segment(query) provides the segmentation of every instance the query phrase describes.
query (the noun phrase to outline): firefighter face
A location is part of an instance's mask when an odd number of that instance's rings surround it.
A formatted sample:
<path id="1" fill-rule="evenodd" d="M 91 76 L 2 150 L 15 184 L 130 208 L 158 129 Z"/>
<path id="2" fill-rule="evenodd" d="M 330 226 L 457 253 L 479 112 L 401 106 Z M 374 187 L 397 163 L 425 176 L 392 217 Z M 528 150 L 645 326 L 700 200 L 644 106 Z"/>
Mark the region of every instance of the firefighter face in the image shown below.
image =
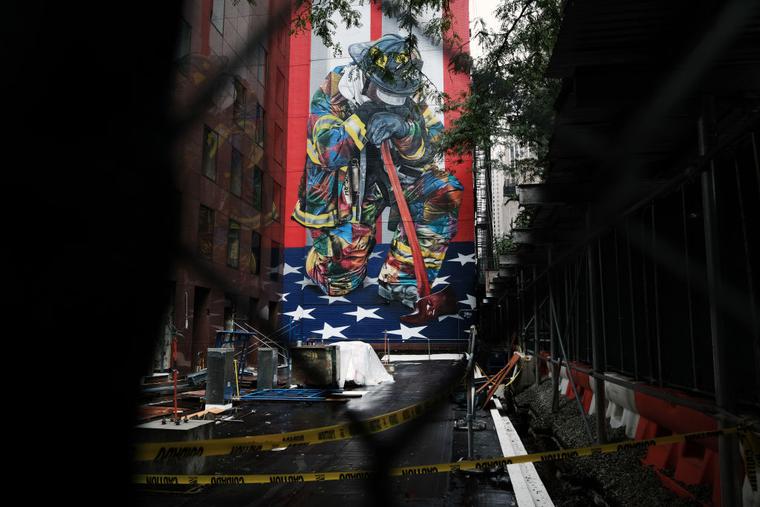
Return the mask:
<path id="1" fill-rule="evenodd" d="M 382 90 L 374 83 L 368 80 L 367 83 L 368 83 L 366 92 L 363 94 L 379 105 L 400 106 L 404 104 L 407 98 L 405 95 L 401 95 L 391 94 Z"/>

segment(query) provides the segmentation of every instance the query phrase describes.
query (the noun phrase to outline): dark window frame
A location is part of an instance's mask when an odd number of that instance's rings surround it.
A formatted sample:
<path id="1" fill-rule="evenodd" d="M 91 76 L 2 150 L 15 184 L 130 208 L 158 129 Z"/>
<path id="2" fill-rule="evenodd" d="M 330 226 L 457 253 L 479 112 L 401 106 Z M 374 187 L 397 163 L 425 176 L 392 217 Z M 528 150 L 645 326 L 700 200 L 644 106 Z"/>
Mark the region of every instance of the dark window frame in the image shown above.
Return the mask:
<path id="1" fill-rule="evenodd" d="M 258 165 L 254 165 L 252 173 L 252 204 L 253 208 L 259 211 L 262 211 L 264 199 L 263 200 L 264 192 L 264 172 Z M 257 176 L 258 178 L 258 193 L 257 190 Z"/>
<path id="2" fill-rule="evenodd" d="M 266 79 L 268 72 L 268 51 L 263 45 L 259 45 L 259 49 L 257 74 L 257 79 L 261 85 L 266 88 Z"/>
<path id="3" fill-rule="evenodd" d="M 240 128 L 244 130 L 246 119 L 245 110 L 246 112 L 246 102 L 247 88 L 243 82 L 242 79 L 236 76 L 233 80 L 233 86 L 235 94 L 235 97 L 233 105 L 233 122 L 239 123 Z"/>
<path id="4" fill-rule="evenodd" d="M 285 142 L 284 138 L 285 134 L 284 130 L 276 121 L 274 127 L 274 138 L 273 155 L 274 161 L 282 166 L 285 156 Z"/>
<path id="5" fill-rule="evenodd" d="M 282 202 L 282 185 L 273 180 L 272 183 L 272 205 L 271 213 L 272 217 L 275 222 L 280 223 L 283 209 Z M 277 211 L 275 214 L 275 206 Z"/>
<path id="6" fill-rule="evenodd" d="M 201 204 L 199 209 L 198 226 L 198 252 L 201 257 L 208 260 L 213 260 L 213 259 L 215 224 L 215 210 L 205 205 Z M 208 218 L 206 224 L 208 226 L 202 229 L 204 212 Z M 207 244 L 207 248 L 203 247 Z"/>
<path id="7" fill-rule="evenodd" d="M 178 60 L 190 54 L 192 50 L 192 26 L 182 17 L 180 17 L 180 23 L 177 47 L 175 57 Z"/>
<path id="8" fill-rule="evenodd" d="M 243 186 L 243 153 L 233 147 L 231 148 L 230 167 L 230 193 L 241 198 Z M 234 185 L 236 181 L 238 185 Z M 235 162 L 237 158 L 237 165 Z M 236 173 L 238 177 L 235 177 Z"/>
<path id="9" fill-rule="evenodd" d="M 275 100 L 275 104 L 279 107 L 281 111 L 284 111 L 285 105 L 285 101 L 287 85 L 287 81 L 283 72 L 282 72 L 278 66 L 276 69 L 276 79 Z"/>
<path id="10" fill-rule="evenodd" d="M 270 241 L 270 262 L 269 279 L 272 281 L 279 281 L 279 266 L 282 262 L 283 250 L 282 245 L 278 242 L 274 241 Z"/>
<path id="11" fill-rule="evenodd" d="M 201 174 L 212 181 L 216 181 L 217 173 L 217 165 L 219 150 L 219 134 L 213 129 L 207 125 L 204 125 L 204 131 L 202 143 L 201 164 Z M 215 140 L 215 147 L 212 147 L 209 140 L 212 135 Z M 213 150 L 213 161 L 209 156 L 208 150 Z M 211 172 L 207 168 L 207 163 L 211 163 L 212 168 Z"/>
<path id="12" fill-rule="evenodd" d="M 257 103 L 256 110 L 255 124 L 256 126 L 255 133 L 255 137 L 254 141 L 260 146 L 263 147 L 265 142 L 266 134 L 266 111 L 260 103 Z"/>
<path id="13" fill-rule="evenodd" d="M 240 236 L 241 227 L 239 222 L 233 219 L 229 219 L 227 237 L 227 254 L 226 263 L 228 267 L 238 269 L 240 264 L 240 246 L 241 234 Z M 233 252 L 233 247 L 237 251 Z"/>
<path id="14" fill-rule="evenodd" d="M 259 275 L 261 270 L 261 251 L 262 237 L 260 233 L 254 230 L 251 234 L 251 249 L 250 253 L 251 257 L 249 261 L 249 271 L 255 275 Z"/>

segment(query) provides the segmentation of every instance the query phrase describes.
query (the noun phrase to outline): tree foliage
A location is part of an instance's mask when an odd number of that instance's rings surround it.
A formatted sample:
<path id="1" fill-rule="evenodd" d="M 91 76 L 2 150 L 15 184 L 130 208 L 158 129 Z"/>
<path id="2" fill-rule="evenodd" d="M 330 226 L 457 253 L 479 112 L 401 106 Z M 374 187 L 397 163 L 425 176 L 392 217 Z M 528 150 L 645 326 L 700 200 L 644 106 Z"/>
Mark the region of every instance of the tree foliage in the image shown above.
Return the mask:
<path id="1" fill-rule="evenodd" d="M 494 237 L 494 247 L 497 255 L 504 255 L 516 252 L 516 244 L 514 243 L 512 235 L 507 233 Z"/>
<path id="2" fill-rule="evenodd" d="M 452 71 L 470 73 L 472 80 L 471 91 L 458 97 L 449 97 L 439 91 L 436 98 L 443 104 L 443 109 L 456 111 L 461 115 L 444 133 L 442 148 L 460 154 L 469 153 L 477 147 L 486 148 L 506 144 L 513 140 L 535 153 L 535 158 L 507 166 L 495 160 L 495 166 L 527 179 L 541 175 L 545 167 L 554 116 L 553 105 L 559 91 L 559 81 L 547 78 L 545 74 L 559 27 L 561 14 L 561 0 L 502 0 L 496 11 L 499 27 L 489 31 L 483 24 L 471 34 L 488 50 L 476 63 L 470 57 L 466 44 L 452 33 L 452 17 L 449 0 L 384 0 L 381 5 L 384 15 L 397 19 L 401 30 L 408 32 L 409 45 L 415 46 L 418 42 L 411 30 L 417 29 L 434 43 L 444 42 L 450 56 L 449 66 Z M 309 27 L 335 55 L 343 53 L 340 44 L 332 38 L 337 27 L 336 18 L 348 29 L 361 26 L 359 7 L 373 0 L 295 0 L 296 12 L 291 29 L 296 32 Z M 429 8 L 442 14 L 432 19 L 424 14 Z"/>
<path id="3" fill-rule="evenodd" d="M 517 168 L 519 172 L 539 175 L 545 167 L 554 116 L 553 105 L 559 91 L 558 81 L 547 78 L 545 74 L 559 27 L 561 9 L 560 0 L 502 0 L 496 12 L 500 27 L 492 32 L 483 27 L 473 34 L 488 50 L 485 55 L 476 61 L 472 69 L 472 90 L 464 96 L 448 98 L 447 108 L 461 111 L 461 117 L 445 134 L 445 147 L 461 153 L 470 151 L 477 147 L 489 147 L 505 143 L 511 138 L 530 149 L 537 157 L 530 162 L 522 162 Z"/>
<path id="4" fill-rule="evenodd" d="M 296 33 L 310 27 L 328 49 L 332 49 L 335 55 L 342 55 L 342 48 L 333 36 L 338 25 L 335 20 L 336 16 L 347 29 L 361 26 L 359 6 L 369 4 L 375 0 L 295 0 L 296 12 L 291 29 Z M 449 7 L 450 0 L 385 0 L 380 4 L 384 15 L 396 19 L 401 30 L 408 31 L 411 44 L 416 44 L 416 39 L 411 34 L 413 29 L 417 29 L 435 43 L 445 40 L 454 42 L 458 39 L 450 35 L 452 20 Z M 440 11 L 442 15 L 431 20 L 422 21 L 426 10 Z"/>

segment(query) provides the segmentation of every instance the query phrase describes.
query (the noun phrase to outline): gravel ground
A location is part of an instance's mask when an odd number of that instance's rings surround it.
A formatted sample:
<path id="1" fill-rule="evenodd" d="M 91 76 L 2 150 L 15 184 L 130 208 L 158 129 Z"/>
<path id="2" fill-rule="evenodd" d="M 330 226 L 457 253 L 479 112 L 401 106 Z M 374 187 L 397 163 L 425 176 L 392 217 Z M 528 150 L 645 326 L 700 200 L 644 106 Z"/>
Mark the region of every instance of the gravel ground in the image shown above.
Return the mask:
<path id="1" fill-rule="evenodd" d="M 665 487 L 652 469 L 641 464 L 641 459 L 646 455 L 646 450 L 633 450 L 624 452 L 577 458 L 556 462 L 537 463 L 536 467 L 550 491 L 557 506 L 596 505 L 625 506 L 697 506 L 701 503 L 679 497 Z M 590 444 L 581 416 L 585 417 L 588 421 L 595 439 L 595 416 L 580 415 L 576 402 L 560 396 L 560 408 L 557 414 L 551 414 L 552 389 L 551 380 L 547 379 L 538 386 L 530 387 L 515 397 L 518 413 L 509 415 L 524 438 L 529 453 L 557 446 L 569 448 L 586 446 Z M 608 427 L 608 437 L 610 442 L 626 440 L 623 427 L 615 430 Z M 697 494 L 703 499 L 709 499 L 709 491 L 697 490 Z"/>

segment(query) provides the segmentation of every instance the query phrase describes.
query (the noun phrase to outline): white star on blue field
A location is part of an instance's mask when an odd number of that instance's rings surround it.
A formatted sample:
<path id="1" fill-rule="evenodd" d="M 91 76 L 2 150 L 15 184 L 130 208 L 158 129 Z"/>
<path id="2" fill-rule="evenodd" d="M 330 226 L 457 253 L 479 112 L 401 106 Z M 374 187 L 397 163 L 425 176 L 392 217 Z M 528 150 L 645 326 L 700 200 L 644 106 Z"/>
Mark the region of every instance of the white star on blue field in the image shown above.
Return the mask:
<path id="1" fill-rule="evenodd" d="M 360 340 L 370 342 L 383 342 L 386 330 L 389 341 L 410 343 L 427 344 L 427 338 L 436 341 L 466 341 L 469 335 L 465 332 L 476 319 L 471 307 L 475 298 L 476 278 L 474 255 L 474 245 L 470 242 L 451 242 L 436 282 L 431 280 L 433 294 L 449 286 L 455 290 L 459 319 L 454 315 L 449 318 L 438 318 L 416 325 L 403 325 L 398 318 L 413 311 L 399 302 L 386 303 L 378 294 L 377 278 L 389 248 L 388 244 L 376 245 L 368 262 L 367 280 L 352 292 L 341 297 L 327 297 L 318 286 L 308 284 L 308 278 L 304 279 L 304 263 L 309 247 L 288 248 L 285 252 L 282 294 L 286 294 L 281 303 L 280 327 L 291 323 L 294 315 L 309 315 L 305 318 L 296 319 L 291 328 L 283 333 L 283 337 L 291 341 L 313 339 L 319 342 L 325 337 L 324 343 L 349 340 Z"/>

